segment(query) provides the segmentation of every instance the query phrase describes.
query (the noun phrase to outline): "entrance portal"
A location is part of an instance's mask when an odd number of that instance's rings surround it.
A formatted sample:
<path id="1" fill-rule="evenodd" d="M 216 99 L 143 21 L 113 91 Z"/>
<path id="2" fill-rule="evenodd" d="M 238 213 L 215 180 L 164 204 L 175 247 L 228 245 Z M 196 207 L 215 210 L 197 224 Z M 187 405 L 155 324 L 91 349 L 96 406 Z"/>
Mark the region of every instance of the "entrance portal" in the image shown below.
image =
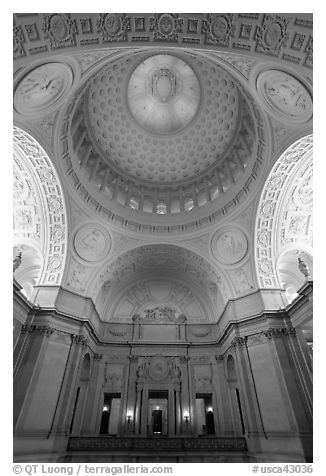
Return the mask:
<path id="1" fill-rule="evenodd" d="M 168 435 L 168 391 L 149 391 L 148 398 L 148 434 L 157 435 Z"/>

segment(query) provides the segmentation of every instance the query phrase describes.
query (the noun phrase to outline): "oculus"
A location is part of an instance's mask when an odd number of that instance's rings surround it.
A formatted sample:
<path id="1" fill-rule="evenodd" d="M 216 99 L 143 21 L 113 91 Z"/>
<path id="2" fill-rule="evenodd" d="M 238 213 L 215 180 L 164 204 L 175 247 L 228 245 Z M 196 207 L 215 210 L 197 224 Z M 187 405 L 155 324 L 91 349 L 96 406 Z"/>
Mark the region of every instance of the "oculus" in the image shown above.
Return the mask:
<path id="1" fill-rule="evenodd" d="M 165 134 L 178 132 L 186 127 L 196 115 L 200 104 L 201 94 L 200 84 L 194 71 L 189 65 L 179 58 L 171 55 L 162 54 L 149 57 L 137 66 L 131 75 L 127 88 L 127 100 L 132 115 L 138 124 L 148 131 L 158 134 Z"/>

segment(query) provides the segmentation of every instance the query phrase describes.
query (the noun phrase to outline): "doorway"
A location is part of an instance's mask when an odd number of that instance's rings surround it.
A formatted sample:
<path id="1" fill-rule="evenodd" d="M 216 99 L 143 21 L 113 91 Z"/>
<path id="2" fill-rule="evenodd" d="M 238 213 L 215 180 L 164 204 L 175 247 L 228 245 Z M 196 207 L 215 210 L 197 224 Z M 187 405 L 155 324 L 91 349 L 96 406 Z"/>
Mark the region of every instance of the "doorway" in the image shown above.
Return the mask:
<path id="1" fill-rule="evenodd" d="M 156 435 L 154 436 L 167 435 L 168 433 L 168 391 L 162 390 L 156 391 L 149 391 L 148 396 L 148 423 L 147 427 L 149 435 Z"/>
<path id="2" fill-rule="evenodd" d="M 120 414 L 120 410 L 121 394 L 119 393 L 114 394 L 104 393 L 104 399 L 101 419 L 100 430 L 100 434 L 115 435 L 118 433 L 118 426 Z"/>
<path id="3" fill-rule="evenodd" d="M 215 430 L 214 417 L 212 403 L 212 394 L 196 394 L 196 407 L 197 425 L 198 423 L 197 429 L 199 435 L 215 435 Z"/>

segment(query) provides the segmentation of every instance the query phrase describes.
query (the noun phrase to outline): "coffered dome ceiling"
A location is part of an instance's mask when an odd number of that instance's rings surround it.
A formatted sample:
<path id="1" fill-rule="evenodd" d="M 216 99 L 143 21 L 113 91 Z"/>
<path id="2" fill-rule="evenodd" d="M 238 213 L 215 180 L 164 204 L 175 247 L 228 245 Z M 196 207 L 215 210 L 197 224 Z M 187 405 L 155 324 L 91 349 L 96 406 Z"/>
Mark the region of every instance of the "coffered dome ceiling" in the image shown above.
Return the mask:
<path id="1" fill-rule="evenodd" d="M 176 56 L 159 54 L 148 57 L 134 68 L 135 62 L 129 58 L 118 61 L 103 68 L 93 80 L 86 95 L 89 137 L 96 141 L 99 152 L 106 162 L 137 179 L 148 181 L 152 183 L 168 183 L 180 180 L 189 180 L 197 174 L 205 171 L 220 159 L 234 136 L 239 116 L 239 91 L 229 75 L 220 68 L 196 59 L 191 60 L 201 79 L 201 86 L 192 68 Z M 131 77 L 125 74 L 132 71 Z"/>
<path id="2" fill-rule="evenodd" d="M 238 81 L 219 64 L 211 58 L 191 53 L 179 52 L 154 54 L 146 51 L 127 53 L 101 67 L 79 89 L 68 106 L 62 133 L 63 140 L 62 151 L 63 161 L 83 185 L 89 194 L 98 201 L 102 208 L 131 221 L 156 223 L 165 226 L 173 225 L 173 221 L 188 222 L 192 209 L 199 209 L 205 217 L 230 201 L 244 187 L 257 158 L 257 150 L 262 130 L 256 125 L 260 114 L 251 106 L 251 100 Z"/>

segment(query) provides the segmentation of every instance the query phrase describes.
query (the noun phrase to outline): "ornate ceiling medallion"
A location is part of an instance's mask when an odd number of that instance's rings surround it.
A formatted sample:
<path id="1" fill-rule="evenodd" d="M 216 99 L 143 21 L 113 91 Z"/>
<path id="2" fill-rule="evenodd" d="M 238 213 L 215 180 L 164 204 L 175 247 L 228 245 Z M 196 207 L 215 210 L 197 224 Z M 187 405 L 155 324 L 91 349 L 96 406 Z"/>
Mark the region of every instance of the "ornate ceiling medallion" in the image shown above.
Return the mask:
<path id="1" fill-rule="evenodd" d="M 280 116 L 290 122 L 299 123 L 304 123 L 308 121 L 312 118 L 313 109 L 311 96 L 305 86 L 294 77 L 286 72 L 279 70 L 268 70 L 260 73 L 257 78 L 257 90 L 265 105 L 268 110 L 278 120 Z"/>
<path id="2" fill-rule="evenodd" d="M 192 68 L 179 58 L 171 55 L 160 54 L 149 57 L 136 67 L 130 78 L 127 89 L 127 95 L 129 107 L 134 118 L 138 124 L 148 131 L 160 134 L 175 133 L 186 127 L 196 115 L 200 104 L 201 94 L 199 82 Z"/>
<path id="3" fill-rule="evenodd" d="M 70 66 L 62 63 L 50 62 L 37 67 L 31 71 L 21 79 L 14 93 L 14 105 L 17 112 L 26 115 L 38 115 L 42 112 L 48 114 L 51 109 L 58 106 L 66 93 L 70 88 L 73 82 L 73 73 Z"/>

